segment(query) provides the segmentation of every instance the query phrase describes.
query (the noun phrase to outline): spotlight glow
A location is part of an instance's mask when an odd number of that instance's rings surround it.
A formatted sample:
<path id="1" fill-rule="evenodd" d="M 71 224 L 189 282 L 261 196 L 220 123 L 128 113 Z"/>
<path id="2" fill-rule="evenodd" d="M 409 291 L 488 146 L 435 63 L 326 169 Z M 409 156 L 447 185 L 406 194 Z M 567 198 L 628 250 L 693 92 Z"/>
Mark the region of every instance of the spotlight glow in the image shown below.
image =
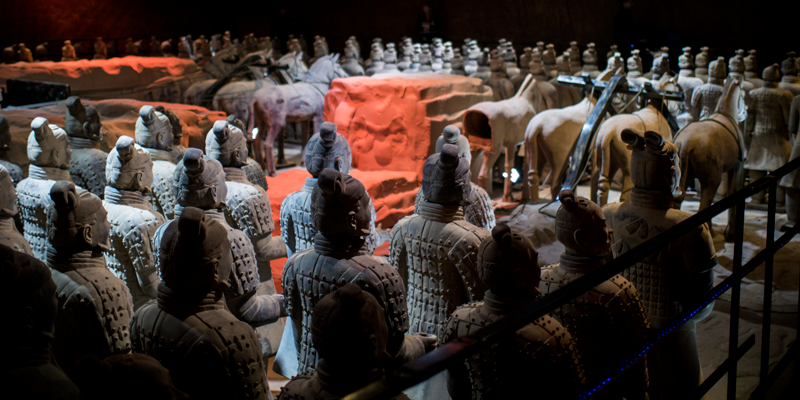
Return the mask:
<path id="1" fill-rule="evenodd" d="M 511 179 L 512 183 L 517 183 L 520 177 L 520 175 L 518 171 L 514 168 L 512 168 L 511 173 Z M 503 178 L 508 178 L 508 173 L 504 172 L 502 174 Z"/>
<path id="2" fill-rule="evenodd" d="M 256 126 L 252 131 L 252 138 L 254 141 L 257 137 L 258 133 L 258 129 Z"/>

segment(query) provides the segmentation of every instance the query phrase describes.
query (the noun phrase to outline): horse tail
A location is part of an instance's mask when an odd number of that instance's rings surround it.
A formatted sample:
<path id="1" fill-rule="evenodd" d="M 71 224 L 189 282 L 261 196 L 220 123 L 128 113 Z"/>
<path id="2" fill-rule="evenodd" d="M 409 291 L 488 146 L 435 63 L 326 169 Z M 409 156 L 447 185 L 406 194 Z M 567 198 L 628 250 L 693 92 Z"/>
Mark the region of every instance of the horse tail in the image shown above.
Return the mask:
<path id="1" fill-rule="evenodd" d="M 691 152 L 689 148 L 689 141 L 681 141 L 674 143 L 678 148 L 681 175 L 679 185 L 681 192 L 677 197 L 675 202 L 676 208 L 680 209 L 680 206 L 686 195 L 689 168 L 691 160 Z"/>

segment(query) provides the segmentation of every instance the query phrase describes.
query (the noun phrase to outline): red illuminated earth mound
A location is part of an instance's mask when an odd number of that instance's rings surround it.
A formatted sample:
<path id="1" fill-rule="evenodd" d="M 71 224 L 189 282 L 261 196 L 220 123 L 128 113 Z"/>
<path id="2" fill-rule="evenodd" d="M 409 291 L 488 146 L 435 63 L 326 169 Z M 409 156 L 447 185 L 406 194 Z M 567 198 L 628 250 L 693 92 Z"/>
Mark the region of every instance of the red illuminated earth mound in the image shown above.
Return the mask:
<path id="1" fill-rule="evenodd" d="M 415 173 L 416 180 L 421 182 L 423 165 L 427 157 L 433 153 L 435 142 L 445 126 L 452 124 L 460 124 L 464 111 L 474 104 L 492 99 L 491 89 L 481 85 L 481 79 L 452 75 L 428 74 L 401 74 L 382 77 L 354 77 L 334 80 L 325 98 L 324 119 L 337 124 L 339 133 L 345 136 L 351 145 L 353 157 L 353 167 L 363 171 L 402 171 Z"/>
<path id="2" fill-rule="evenodd" d="M 181 102 L 184 91 L 194 82 L 211 78 L 211 76 L 197 67 L 193 60 L 170 57 L 147 57 L 127 56 L 101 60 L 80 60 L 72 62 L 39 62 L 33 63 L 19 62 L 8 65 L 0 65 L 0 85 L 4 86 L 7 79 L 21 79 L 61 83 L 70 85 L 71 93 L 81 97 L 97 99 L 126 98 L 147 101 Z"/>
<path id="3" fill-rule="evenodd" d="M 181 121 L 183 135 L 182 144 L 188 147 L 205 148 L 204 136 L 212 127 L 214 122 L 226 117 L 225 113 L 210 110 L 201 107 L 180 104 L 138 101 L 125 99 L 92 101 L 82 99 L 83 105 L 93 105 L 99 113 L 103 127 L 102 147 L 106 152 L 115 145 L 118 138 L 123 135 L 134 137 L 134 128 L 139 109 L 146 104 L 155 107 L 162 105 L 166 108 L 175 112 Z M 17 164 L 26 172 L 29 162 L 27 156 L 27 139 L 31 131 L 30 125 L 33 119 L 40 116 L 48 119 L 49 123 L 63 127 L 66 110 L 65 100 L 55 105 L 34 109 L 27 109 L 5 110 L 0 111 L 9 122 L 12 139 L 11 148 L 6 155 L 10 162 Z"/>

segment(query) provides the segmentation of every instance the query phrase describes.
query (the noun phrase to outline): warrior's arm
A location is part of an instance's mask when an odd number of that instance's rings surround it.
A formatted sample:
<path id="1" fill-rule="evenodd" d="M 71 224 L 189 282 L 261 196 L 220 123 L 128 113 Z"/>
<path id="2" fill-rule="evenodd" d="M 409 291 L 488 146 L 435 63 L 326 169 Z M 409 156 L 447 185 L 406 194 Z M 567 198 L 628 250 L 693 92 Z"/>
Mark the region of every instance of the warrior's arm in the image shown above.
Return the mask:
<path id="1" fill-rule="evenodd" d="M 398 272 L 403 282 L 408 282 L 407 251 L 402 233 L 403 229 L 403 219 L 391 230 L 391 238 L 390 247 L 389 262 Z"/>
<path id="2" fill-rule="evenodd" d="M 138 226 L 124 235 L 123 240 L 123 244 L 128 250 L 140 286 L 147 296 L 154 299 L 157 297 L 157 289 L 158 285 L 161 281 L 157 273 L 154 254 L 152 249 L 151 236 L 147 228 L 147 224 Z"/>
<path id="3" fill-rule="evenodd" d="M 285 301 L 284 296 L 280 294 L 266 295 L 258 295 L 255 290 L 246 300 L 239 305 L 238 310 L 234 312 L 238 319 L 246 322 L 252 326 L 259 326 L 273 322 L 279 318 L 288 316 L 285 306 Z"/>

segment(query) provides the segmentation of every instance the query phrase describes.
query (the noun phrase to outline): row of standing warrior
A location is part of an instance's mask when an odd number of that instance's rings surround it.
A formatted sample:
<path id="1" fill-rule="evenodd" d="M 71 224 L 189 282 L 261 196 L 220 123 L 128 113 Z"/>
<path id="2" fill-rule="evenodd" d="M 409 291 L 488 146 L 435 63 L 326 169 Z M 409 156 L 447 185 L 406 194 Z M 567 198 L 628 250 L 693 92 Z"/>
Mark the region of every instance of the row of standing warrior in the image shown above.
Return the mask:
<path id="1" fill-rule="evenodd" d="M 142 107 L 133 138 L 123 135 L 106 157 L 90 146 L 102 131 L 96 111 L 71 97 L 64 129 L 36 117 L 28 141 L 29 175 L 15 186 L 6 168 L 0 170 L 3 197 L 2 228 L 3 274 L 13 300 L 14 361 L 3 375 L 43 398 L 77 398 L 79 385 L 83 398 L 147 395 L 168 398 L 270 398 L 264 361 L 276 353 L 276 370 L 294 379 L 283 388 L 280 399 L 339 398 L 446 342 L 471 333 L 568 284 L 689 216 L 671 206 L 679 175 L 677 148 L 653 132 L 624 131 L 623 138 L 633 152 L 634 188 L 631 201 L 603 207 L 565 190 L 556 219 L 556 236 L 566 249 L 559 264 L 540 268 L 533 244 L 503 224 L 495 227 L 486 193 L 471 183 L 468 144 L 453 125 L 445 129 L 423 170 L 423 180 L 414 215 L 401 219 L 391 231 L 389 259 L 370 255 L 387 234 L 374 226 L 374 208 L 364 186 L 350 175 L 350 147 L 333 123 L 325 123 L 308 144 L 305 162 L 311 175 L 301 191 L 289 195 L 281 206 L 281 237 L 274 236 L 269 199 L 257 173 L 248 172 L 246 137 L 241 122 L 233 118 L 216 122 L 206 138 L 206 149 L 175 149 L 169 110 Z M 538 392 L 545 398 L 565 398 L 610 373 L 651 329 L 658 329 L 711 288 L 716 257 L 708 227 L 701 227 L 546 317 L 539 318 L 496 346 L 447 371 L 445 385 L 427 385 L 421 396 L 440 399 L 446 387 L 452 398 L 504 398 Z M 696 387 L 701 380 L 693 324 L 709 312 L 711 307 L 681 327 L 599 395 L 612 398 L 673 398 Z M 268 261 L 291 255 L 283 270 L 283 295 L 276 294 Z M 18 232 L 13 221 L 19 206 L 24 235 Z"/>

